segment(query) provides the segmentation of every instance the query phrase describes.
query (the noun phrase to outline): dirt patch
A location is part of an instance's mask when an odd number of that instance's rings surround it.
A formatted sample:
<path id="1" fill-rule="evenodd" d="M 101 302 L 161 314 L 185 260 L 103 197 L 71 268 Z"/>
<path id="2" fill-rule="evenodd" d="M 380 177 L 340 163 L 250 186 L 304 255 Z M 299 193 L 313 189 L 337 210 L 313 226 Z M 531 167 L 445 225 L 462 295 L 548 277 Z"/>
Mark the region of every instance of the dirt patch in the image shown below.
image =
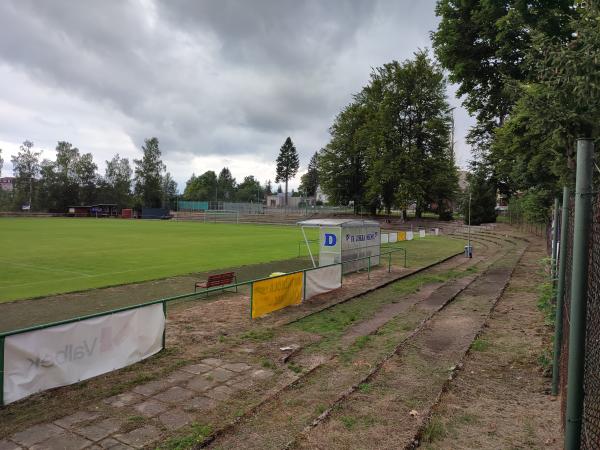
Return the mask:
<path id="1" fill-rule="evenodd" d="M 436 399 L 454 366 L 461 359 L 479 330 L 487 314 L 504 287 L 506 279 L 492 280 L 498 272 L 493 267 L 489 279 L 486 272 L 432 319 L 425 328 L 406 344 L 399 353 L 386 361 L 378 371 L 333 411 L 329 419 L 320 423 L 296 443 L 298 448 L 401 448 L 410 443 L 421 422 Z M 519 252 L 512 252 L 508 259 L 515 263 Z"/>
<path id="2" fill-rule="evenodd" d="M 544 325 L 542 313 L 536 307 L 537 287 L 542 281 L 538 263 L 545 255 L 543 241 L 532 238 L 533 243 L 514 273 L 509 285 L 489 321 L 485 330 L 471 350 L 463 366 L 445 394 L 425 430 L 423 446 L 433 449 L 460 449 L 483 448 L 495 449 L 516 448 L 562 448 L 562 438 L 559 407 L 560 400 L 548 395 L 550 379 L 544 376 L 544 371 L 539 362 L 550 341 L 550 329 Z"/>
<path id="3" fill-rule="evenodd" d="M 218 271 L 202 272 L 169 278 L 92 290 L 81 292 L 57 295 L 35 299 L 0 303 L 0 332 L 87 315 L 167 297 L 189 293 L 193 291 L 195 281 L 205 279 L 209 274 L 222 272 L 226 269 Z M 282 271 L 286 272 L 303 269 L 310 266 L 310 260 L 306 258 L 295 258 L 293 259 L 231 268 L 226 271 L 235 271 L 239 282 L 266 276 L 275 271 Z"/>

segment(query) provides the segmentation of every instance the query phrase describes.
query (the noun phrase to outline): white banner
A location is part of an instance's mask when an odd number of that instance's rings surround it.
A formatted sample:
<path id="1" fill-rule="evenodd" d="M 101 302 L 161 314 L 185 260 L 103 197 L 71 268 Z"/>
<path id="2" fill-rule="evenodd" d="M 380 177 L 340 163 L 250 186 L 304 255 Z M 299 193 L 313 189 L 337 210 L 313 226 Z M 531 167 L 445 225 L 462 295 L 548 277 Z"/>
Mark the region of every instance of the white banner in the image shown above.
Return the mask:
<path id="1" fill-rule="evenodd" d="M 307 299 L 312 297 L 341 287 L 342 264 L 335 265 L 311 270 L 305 272 L 305 280 L 306 284 L 305 291 L 305 298 Z"/>
<path id="2" fill-rule="evenodd" d="M 4 357 L 4 380 L 3 385 L 4 403 L 8 404 L 38 392 L 57 387 L 71 384 L 130 365 L 159 352 L 162 348 L 162 338 L 165 327 L 165 319 L 162 304 L 156 304 L 130 310 L 71 323 L 9 336 L 5 338 Z"/>
<path id="3" fill-rule="evenodd" d="M 386 233 L 381 233 L 381 244 L 385 244 L 392 241 L 389 241 L 389 235 Z"/>
<path id="4" fill-rule="evenodd" d="M 426 234 L 425 230 L 419 230 L 419 236 L 420 238 L 424 238 L 426 235 Z"/>
<path id="5" fill-rule="evenodd" d="M 406 234 L 406 240 L 413 240 L 414 238 L 413 231 L 407 231 Z"/>
<path id="6" fill-rule="evenodd" d="M 397 242 L 397 236 L 398 236 L 397 232 L 393 232 L 389 234 L 389 241 L 390 243 L 394 243 Z"/>

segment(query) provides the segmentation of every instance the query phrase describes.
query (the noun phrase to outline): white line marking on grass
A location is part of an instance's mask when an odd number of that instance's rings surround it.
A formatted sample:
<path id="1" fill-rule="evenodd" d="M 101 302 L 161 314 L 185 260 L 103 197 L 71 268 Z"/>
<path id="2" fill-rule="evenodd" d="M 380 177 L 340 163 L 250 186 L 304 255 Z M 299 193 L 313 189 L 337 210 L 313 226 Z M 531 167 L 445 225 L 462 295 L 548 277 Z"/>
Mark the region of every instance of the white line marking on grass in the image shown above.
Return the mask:
<path id="1" fill-rule="evenodd" d="M 20 263 L 16 263 L 8 261 L 3 263 L 11 265 L 18 267 L 21 267 L 41 271 L 62 272 L 76 274 L 85 277 L 92 277 L 94 276 L 83 272 L 74 271 L 65 269 L 55 268 L 51 268 Z"/>

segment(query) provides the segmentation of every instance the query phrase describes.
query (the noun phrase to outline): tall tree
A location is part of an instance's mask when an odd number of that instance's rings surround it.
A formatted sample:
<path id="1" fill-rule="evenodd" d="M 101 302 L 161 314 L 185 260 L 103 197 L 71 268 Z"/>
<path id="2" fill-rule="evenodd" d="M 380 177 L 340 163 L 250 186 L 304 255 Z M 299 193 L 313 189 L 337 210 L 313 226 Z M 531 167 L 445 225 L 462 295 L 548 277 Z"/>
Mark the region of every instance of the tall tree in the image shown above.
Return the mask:
<path id="1" fill-rule="evenodd" d="M 163 199 L 162 186 L 162 178 L 166 168 L 161 159 L 161 152 L 159 148 L 159 142 L 157 138 L 153 137 L 145 140 L 145 145 L 142 147 L 143 153 L 143 158 L 134 160 L 135 166 L 135 193 L 141 206 L 152 207 L 160 207 Z"/>
<path id="2" fill-rule="evenodd" d="M 479 225 L 483 223 L 492 223 L 496 221 L 496 187 L 493 181 L 488 167 L 479 163 L 473 163 L 471 167 L 471 172 L 468 177 L 468 181 L 469 187 L 465 193 L 463 199 L 462 211 L 465 223 L 469 223 L 469 203 L 470 205 L 470 223 L 473 225 Z"/>
<path id="3" fill-rule="evenodd" d="M 208 171 L 199 176 L 192 175 L 190 179 L 186 182 L 186 186 L 183 195 L 186 200 L 207 201 L 211 201 L 216 198 L 217 176 L 214 171 Z"/>
<path id="4" fill-rule="evenodd" d="M 121 208 L 129 206 L 131 201 L 132 174 L 133 174 L 128 158 L 121 158 L 117 153 L 110 161 L 106 161 L 106 166 L 104 180 L 108 187 L 110 201 L 115 203 Z"/>
<path id="5" fill-rule="evenodd" d="M 511 88 L 513 80 L 527 80 L 531 74 L 530 69 L 523 61 L 531 45 L 533 33 L 539 32 L 564 42 L 570 39 L 571 31 L 568 26 L 570 20 L 576 12 L 572 0 L 548 0 L 541 2 L 532 2 L 525 0 L 465 1 L 439 0 L 435 12 L 441 19 L 437 29 L 432 35 L 433 44 L 440 63 L 450 71 L 450 81 L 459 84 L 458 96 L 465 96 L 464 106 L 473 114 L 477 115 L 478 123 L 488 131 L 503 123 L 516 99 Z"/>
<path id="6" fill-rule="evenodd" d="M 230 171 L 227 167 L 224 167 L 219 174 L 217 183 L 218 185 L 218 196 L 221 200 L 226 201 L 233 201 L 235 196 L 236 186 L 236 181 L 233 177 Z"/>
<path id="7" fill-rule="evenodd" d="M 251 175 L 245 177 L 242 183 L 238 184 L 236 197 L 238 201 L 243 202 L 249 202 L 260 203 L 264 195 L 264 191 L 260 185 L 259 181 L 254 178 L 255 177 Z"/>
<path id="8" fill-rule="evenodd" d="M 177 196 L 177 184 L 168 171 L 162 179 L 162 196 L 163 194 L 162 203 L 162 207 L 171 209 Z"/>
<path id="9" fill-rule="evenodd" d="M 288 183 L 296 174 L 299 168 L 299 157 L 296 149 L 289 135 L 280 149 L 280 152 L 276 161 L 277 165 L 276 170 L 276 182 L 285 182 L 285 204 L 287 207 L 288 201 Z"/>
<path id="10" fill-rule="evenodd" d="M 365 186 L 367 179 L 367 156 L 368 140 L 366 131 L 367 115 L 366 107 L 357 101 L 345 107 L 339 114 L 330 129 L 331 140 L 321 152 L 319 158 L 319 179 L 324 190 L 333 204 L 342 204 L 346 205 L 353 202 L 356 213 L 365 202 Z"/>
<path id="11" fill-rule="evenodd" d="M 300 191 L 307 197 L 314 197 L 319 183 L 318 172 L 318 152 L 315 152 L 312 157 L 308 165 L 307 173 L 301 177 Z"/>
<path id="12" fill-rule="evenodd" d="M 556 134 L 563 134 L 561 126 L 575 123 L 569 117 L 574 109 L 566 107 L 573 96 L 573 86 L 561 90 L 570 98 L 557 109 L 547 87 L 535 86 L 544 71 L 553 78 L 585 83 L 584 78 L 577 71 L 578 63 L 595 66 L 594 58 L 589 51 L 561 68 L 550 62 L 552 48 L 567 52 L 574 47 L 569 41 L 578 40 L 584 35 L 576 32 L 578 19 L 586 7 L 574 0 L 553 0 L 533 2 L 525 0 L 464 1 L 438 0 L 436 13 L 441 19 L 437 29 L 432 35 L 433 46 L 440 62 L 450 72 L 449 80 L 460 85 L 457 94 L 464 97 L 464 105 L 471 114 L 476 116 L 478 122 L 469 132 L 467 140 L 474 148 L 477 160 L 491 169 L 489 182 L 494 183 L 501 192 L 509 195 L 530 183 L 524 179 L 530 175 L 548 184 L 549 166 L 561 166 L 563 161 L 550 155 L 558 150 L 550 142 Z M 534 103 L 545 114 L 560 110 L 559 114 L 550 120 L 534 118 Z M 591 21 L 590 32 L 598 28 L 598 22 Z M 566 119 L 559 125 L 549 123 L 560 118 Z M 572 76 L 567 75 L 568 70 L 574 70 Z"/>
<path id="13" fill-rule="evenodd" d="M 264 190 L 265 195 L 272 195 L 273 192 L 272 187 L 272 183 L 270 179 L 265 183 Z"/>
<path id="14" fill-rule="evenodd" d="M 25 200 L 31 208 L 32 203 L 35 179 L 40 174 L 40 159 L 41 151 L 38 152 L 32 151 L 34 143 L 27 140 L 23 142 L 17 155 L 12 157 L 11 160 L 13 167 L 13 171 L 15 175 L 15 185 L 18 195 L 17 200 L 21 202 Z"/>
<path id="15" fill-rule="evenodd" d="M 446 84 L 442 70 L 428 55 L 426 51 L 418 51 L 412 60 L 401 62 L 394 61 L 374 70 L 369 85 L 356 97 L 366 105 L 368 113 L 368 124 L 367 129 L 370 165 L 367 196 L 374 201 L 381 200 L 388 213 L 393 205 L 398 205 L 404 210 L 408 204 L 415 202 L 417 217 L 433 202 L 449 203 L 457 184 L 457 173 L 453 163 L 450 142 L 451 117 L 449 104 L 446 99 Z M 449 171 L 453 178 L 438 177 L 439 181 L 448 180 L 450 185 L 446 184 L 433 195 L 431 179 L 444 170 Z M 439 199 L 443 192 L 449 193 L 446 199 Z"/>

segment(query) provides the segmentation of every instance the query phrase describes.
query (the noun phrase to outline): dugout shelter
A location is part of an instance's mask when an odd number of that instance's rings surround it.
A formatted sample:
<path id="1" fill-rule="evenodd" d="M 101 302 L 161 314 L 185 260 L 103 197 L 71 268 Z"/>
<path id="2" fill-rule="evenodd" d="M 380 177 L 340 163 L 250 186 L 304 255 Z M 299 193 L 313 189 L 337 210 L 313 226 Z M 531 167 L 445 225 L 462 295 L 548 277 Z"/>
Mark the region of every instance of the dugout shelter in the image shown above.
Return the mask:
<path id="1" fill-rule="evenodd" d="M 319 244 L 318 267 L 339 263 L 343 263 L 343 273 L 352 272 L 379 264 L 381 238 L 380 223 L 372 220 L 348 219 L 325 219 L 311 219 L 298 222 L 300 226 L 314 267 L 317 267 L 315 255 L 313 255 L 306 235 L 306 228 L 319 228 Z"/>

